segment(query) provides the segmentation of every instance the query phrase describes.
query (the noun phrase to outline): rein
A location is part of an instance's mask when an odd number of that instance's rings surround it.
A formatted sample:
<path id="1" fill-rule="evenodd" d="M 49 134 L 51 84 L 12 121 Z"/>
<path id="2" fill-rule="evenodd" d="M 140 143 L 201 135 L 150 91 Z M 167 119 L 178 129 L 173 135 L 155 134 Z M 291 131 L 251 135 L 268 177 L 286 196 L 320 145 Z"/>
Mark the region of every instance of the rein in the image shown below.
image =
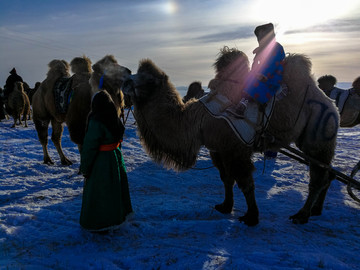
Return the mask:
<path id="1" fill-rule="evenodd" d="M 104 82 L 104 77 L 106 73 L 106 71 L 104 71 L 103 75 L 100 77 L 99 84 L 98 88 L 101 89 L 103 88 Z"/>

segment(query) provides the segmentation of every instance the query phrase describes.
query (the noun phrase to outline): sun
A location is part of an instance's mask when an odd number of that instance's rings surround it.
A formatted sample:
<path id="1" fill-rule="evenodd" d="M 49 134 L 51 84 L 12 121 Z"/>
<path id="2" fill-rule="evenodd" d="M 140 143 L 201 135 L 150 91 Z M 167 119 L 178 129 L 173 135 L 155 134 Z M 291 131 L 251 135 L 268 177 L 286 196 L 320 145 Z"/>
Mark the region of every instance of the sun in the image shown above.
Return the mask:
<path id="1" fill-rule="evenodd" d="M 163 5 L 162 7 L 165 13 L 170 14 L 170 15 L 175 14 L 178 10 L 178 6 L 176 2 L 174 1 L 166 1 Z"/>

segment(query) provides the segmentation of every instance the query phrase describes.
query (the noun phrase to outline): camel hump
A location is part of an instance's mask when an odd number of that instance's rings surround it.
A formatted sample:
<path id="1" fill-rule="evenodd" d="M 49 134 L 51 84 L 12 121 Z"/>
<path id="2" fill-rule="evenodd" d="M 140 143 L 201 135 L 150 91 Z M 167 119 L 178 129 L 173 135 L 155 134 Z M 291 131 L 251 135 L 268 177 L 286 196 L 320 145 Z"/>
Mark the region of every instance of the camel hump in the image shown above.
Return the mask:
<path id="1" fill-rule="evenodd" d="M 290 84 L 292 80 L 303 81 L 308 81 L 309 77 L 311 77 L 311 73 L 312 65 L 310 58 L 303 54 L 298 54 L 292 53 L 294 54 L 287 54 L 287 55 L 284 60 L 284 68 L 283 79 L 286 84 Z"/>

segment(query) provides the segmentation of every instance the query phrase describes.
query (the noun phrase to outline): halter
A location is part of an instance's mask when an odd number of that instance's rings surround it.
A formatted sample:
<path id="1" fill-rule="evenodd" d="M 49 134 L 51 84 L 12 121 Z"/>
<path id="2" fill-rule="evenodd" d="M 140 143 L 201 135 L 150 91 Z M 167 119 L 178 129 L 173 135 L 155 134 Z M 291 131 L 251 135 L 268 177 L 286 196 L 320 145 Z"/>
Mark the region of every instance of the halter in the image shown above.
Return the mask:
<path id="1" fill-rule="evenodd" d="M 100 77 L 99 84 L 98 88 L 101 89 L 103 88 L 104 81 L 104 77 L 106 73 L 106 71 L 104 71 L 103 75 Z"/>

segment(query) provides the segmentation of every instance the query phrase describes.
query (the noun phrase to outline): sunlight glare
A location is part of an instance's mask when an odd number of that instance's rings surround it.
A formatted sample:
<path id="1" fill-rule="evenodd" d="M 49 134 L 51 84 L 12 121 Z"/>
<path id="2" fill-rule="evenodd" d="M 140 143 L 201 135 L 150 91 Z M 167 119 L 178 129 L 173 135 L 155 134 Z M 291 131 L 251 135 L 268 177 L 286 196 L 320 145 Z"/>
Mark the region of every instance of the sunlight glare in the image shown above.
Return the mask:
<path id="1" fill-rule="evenodd" d="M 176 2 L 172 1 L 167 1 L 165 4 L 164 2 L 163 9 L 166 14 L 170 14 L 171 15 L 176 13 L 178 9 L 178 6 Z"/>
<path id="2" fill-rule="evenodd" d="M 256 15 L 259 18 L 263 18 L 264 23 L 267 22 L 272 22 L 275 24 L 280 26 L 284 31 L 293 29 L 304 28 L 327 22 L 327 21 L 338 18 L 353 11 L 359 4 L 359 0 L 344 0 L 340 1 L 336 0 L 305 0 L 299 1 L 277 0 L 270 1 L 264 0 L 255 0 L 252 5 L 252 14 Z"/>

